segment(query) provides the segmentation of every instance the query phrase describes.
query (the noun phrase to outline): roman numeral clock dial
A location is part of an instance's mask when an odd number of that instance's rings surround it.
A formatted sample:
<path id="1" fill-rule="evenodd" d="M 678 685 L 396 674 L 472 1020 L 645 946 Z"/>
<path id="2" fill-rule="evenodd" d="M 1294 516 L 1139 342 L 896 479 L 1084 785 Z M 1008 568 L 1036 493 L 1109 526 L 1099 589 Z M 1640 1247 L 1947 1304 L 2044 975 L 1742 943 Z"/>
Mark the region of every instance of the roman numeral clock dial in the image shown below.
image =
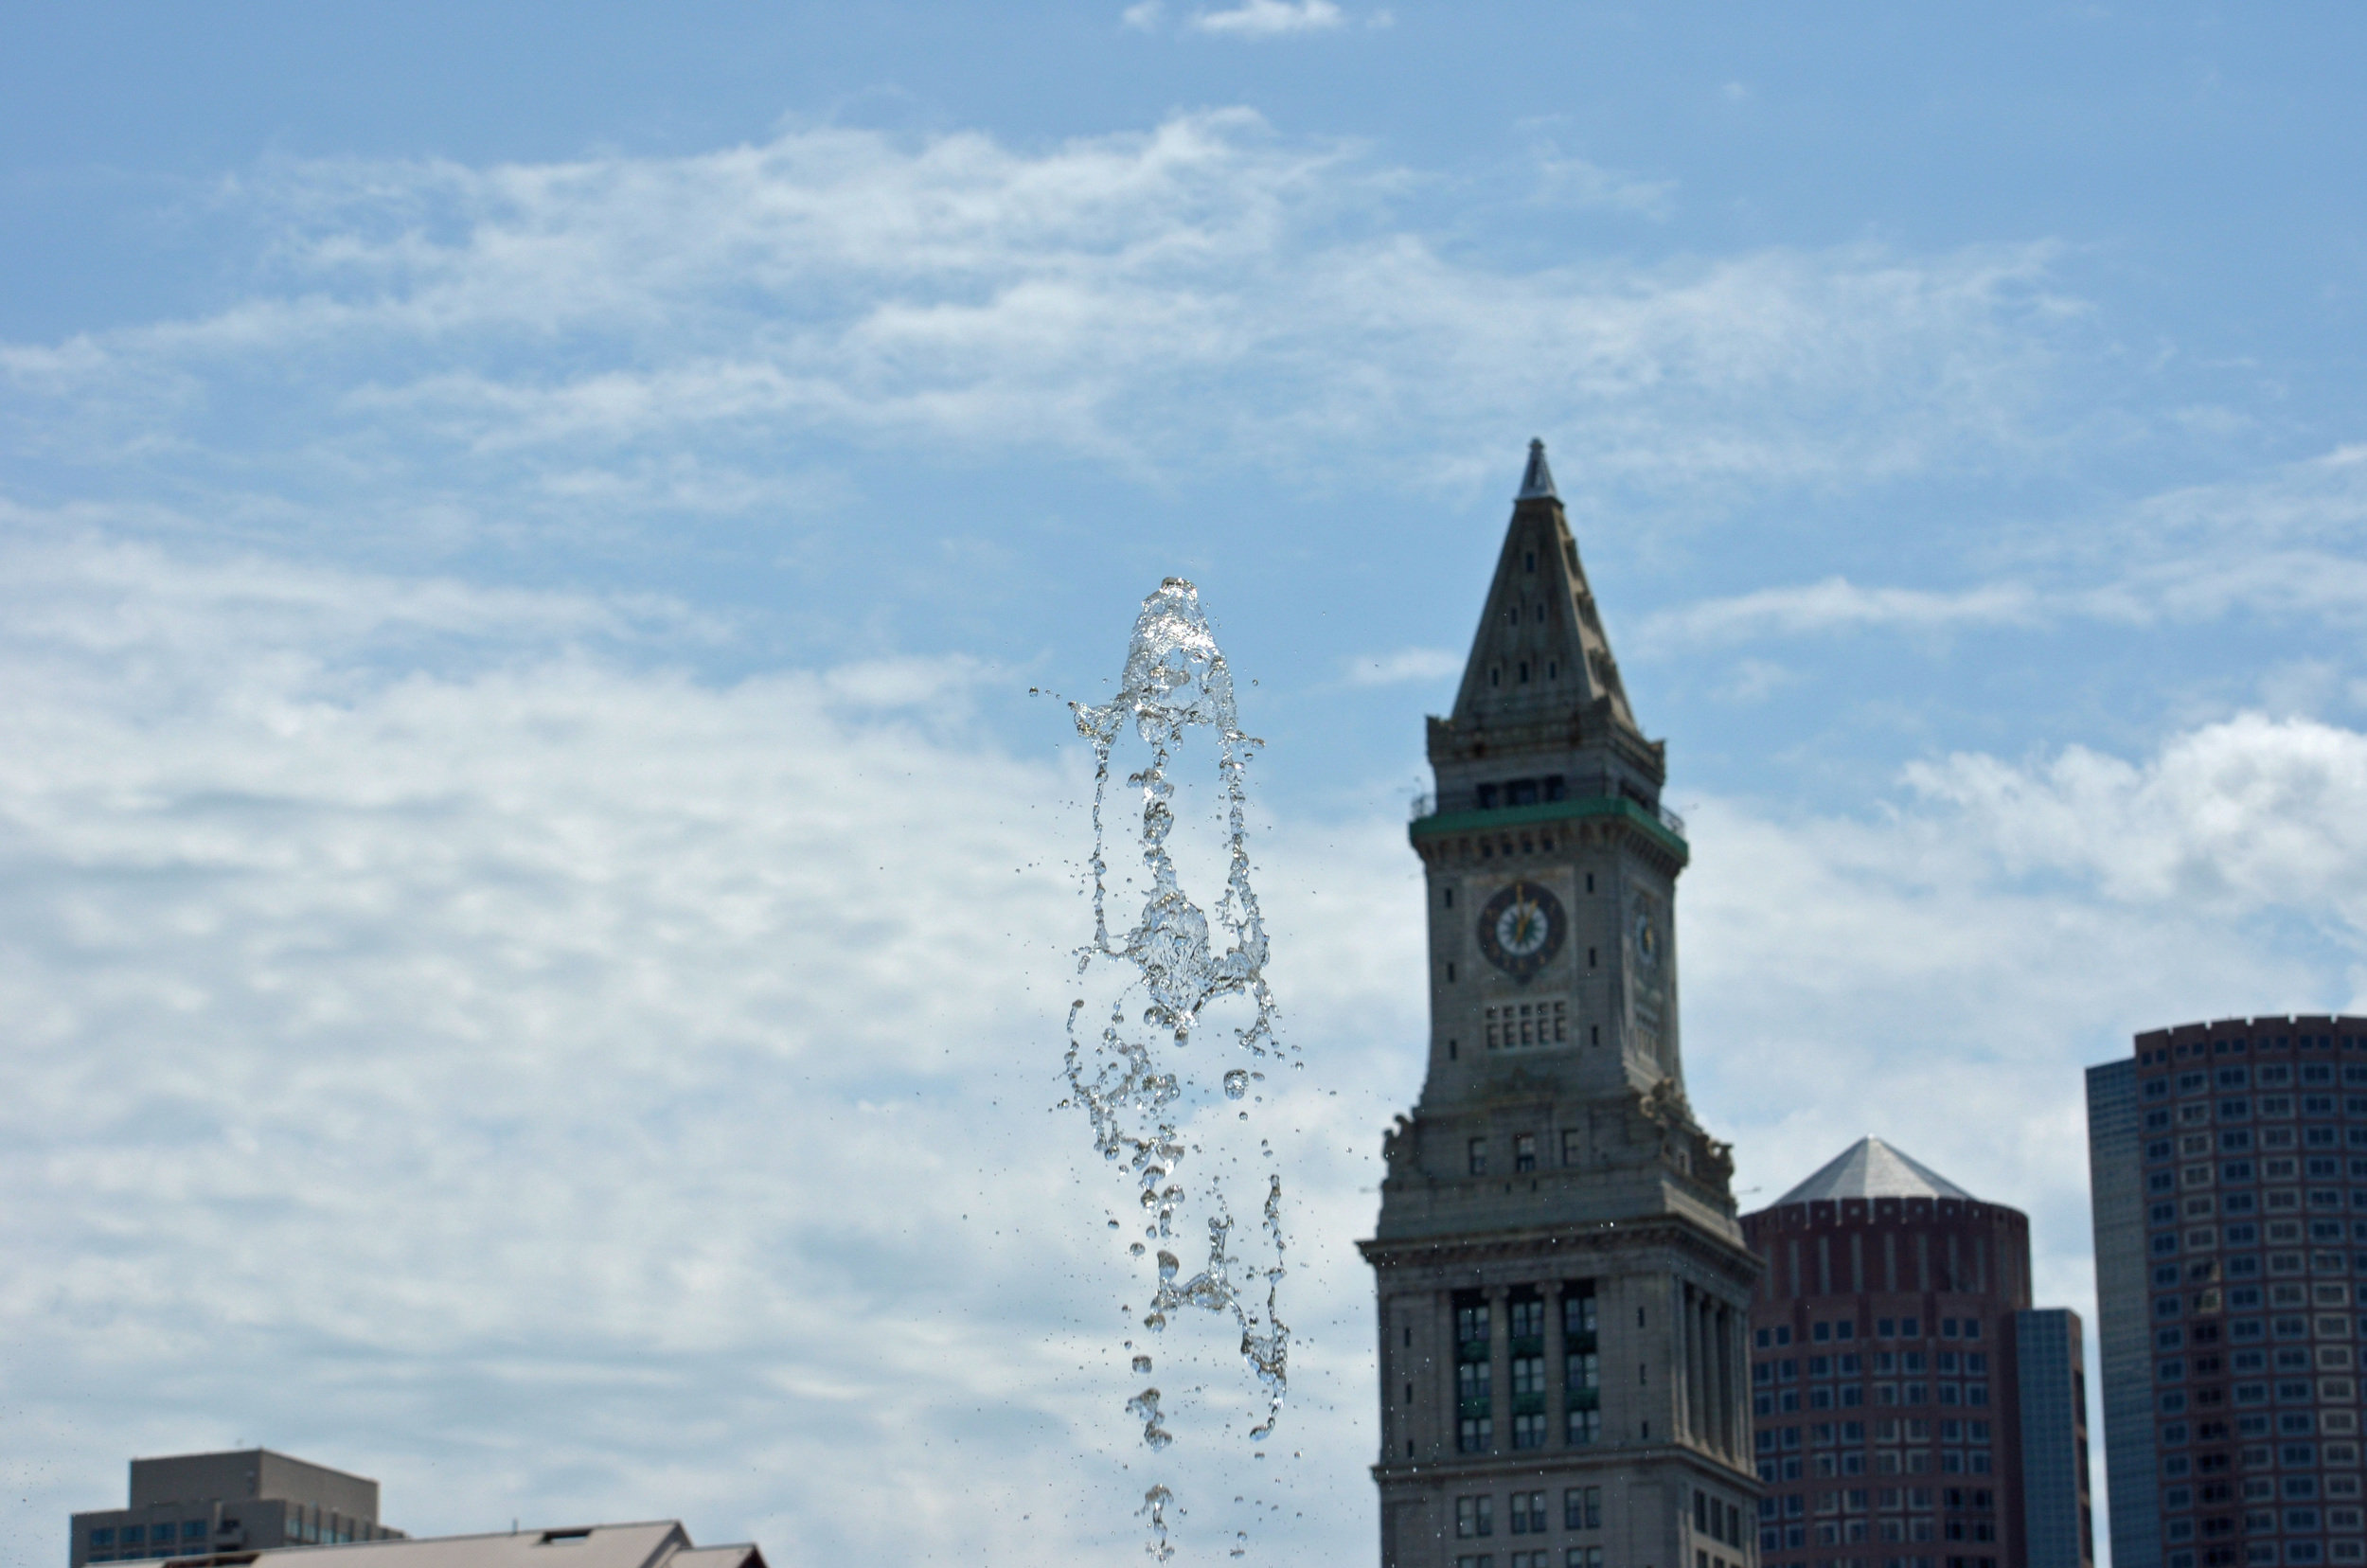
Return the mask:
<path id="1" fill-rule="evenodd" d="M 1482 909 L 1477 919 L 1477 939 L 1484 957 L 1518 982 L 1527 982 L 1560 950 L 1566 935 L 1567 919 L 1561 905 L 1550 890 L 1533 882 L 1516 881 L 1496 893 Z"/>

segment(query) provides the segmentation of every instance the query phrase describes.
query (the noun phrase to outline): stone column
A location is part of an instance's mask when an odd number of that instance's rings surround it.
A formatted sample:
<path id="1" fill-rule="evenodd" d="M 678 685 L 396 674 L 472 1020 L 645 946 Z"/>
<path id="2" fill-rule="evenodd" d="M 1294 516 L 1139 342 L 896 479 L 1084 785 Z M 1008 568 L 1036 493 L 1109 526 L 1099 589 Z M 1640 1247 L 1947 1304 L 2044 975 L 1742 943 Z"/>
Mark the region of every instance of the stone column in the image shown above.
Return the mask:
<path id="1" fill-rule="evenodd" d="M 1679 1287 L 1682 1305 L 1682 1328 L 1677 1345 L 1685 1369 L 1681 1411 L 1684 1426 L 1682 1436 L 1699 1442 L 1703 1431 L 1702 1383 L 1699 1313 L 1700 1308 L 1699 1292 L 1689 1284 Z"/>
<path id="2" fill-rule="evenodd" d="M 1742 1457 L 1738 1417 L 1740 1410 L 1740 1387 L 1736 1379 L 1735 1343 L 1737 1338 L 1738 1312 L 1731 1304 L 1721 1304 L 1718 1312 L 1718 1361 L 1721 1391 L 1720 1434 L 1722 1452 L 1731 1460 L 1740 1464 Z"/>

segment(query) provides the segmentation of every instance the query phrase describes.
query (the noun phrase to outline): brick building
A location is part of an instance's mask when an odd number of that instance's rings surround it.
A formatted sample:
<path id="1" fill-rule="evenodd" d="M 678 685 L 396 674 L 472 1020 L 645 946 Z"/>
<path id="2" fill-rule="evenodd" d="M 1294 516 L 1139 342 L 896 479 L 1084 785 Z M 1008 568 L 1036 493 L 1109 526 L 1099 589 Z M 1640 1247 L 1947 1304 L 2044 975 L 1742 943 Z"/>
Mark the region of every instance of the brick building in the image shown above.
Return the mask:
<path id="1" fill-rule="evenodd" d="M 1864 1139 L 1742 1225 L 1751 1246 L 1766 1262 L 1752 1310 L 1754 1461 L 1768 1494 L 1759 1505 L 1762 1568 L 2086 1568 L 2092 1562 L 2080 1322 L 2070 1310 L 2032 1309 L 2028 1221 L 2018 1210 L 1983 1202 L 1877 1139 Z"/>

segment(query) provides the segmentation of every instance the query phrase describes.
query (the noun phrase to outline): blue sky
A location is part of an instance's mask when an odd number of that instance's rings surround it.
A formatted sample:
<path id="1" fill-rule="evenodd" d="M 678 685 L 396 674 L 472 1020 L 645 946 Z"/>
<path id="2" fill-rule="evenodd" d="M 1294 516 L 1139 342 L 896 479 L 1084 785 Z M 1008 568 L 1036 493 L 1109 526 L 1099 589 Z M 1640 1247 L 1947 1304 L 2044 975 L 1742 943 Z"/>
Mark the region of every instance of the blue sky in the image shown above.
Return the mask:
<path id="1" fill-rule="evenodd" d="M 422 1531 L 650 1513 L 837 1555 L 897 1517 L 917 1556 L 1043 1561 L 1133 1550 L 1123 1368 L 1105 1316 L 1133 1290 L 1077 1124 L 1048 1113 L 1081 845 L 1077 742 L 1038 686 L 1089 697 L 1116 670 L 1138 599 L 1170 573 L 1195 579 L 1245 688 L 1278 991 L 1308 1080 L 1280 1105 L 1306 1272 L 1296 1455 L 1256 1550 L 1361 1561 L 1372 1539 L 1361 1264 L 1380 1126 L 1419 1086 L 1415 867 L 1400 835 L 1427 713 L 1448 704 L 1529 437 L 1545 437 L 1641 721 L 1664 738 L 1696 853 L 1679 901 L 1694 1098 L 1766 1198 L 1867 1131 L 2033 1217 L 2045 1299 L 2089 1306 L 2078 1067 L 2183 1019 L 2361 1006 L 2367 486 L 2358 20 L 2324 8 L 1471 8 L 1174 1 L 1128 8 L 758 7 L 26 8 L 0 19 L 0 974 L 20 1088 L 3 1115 L 15 1276 L 0 1292 L 19 1550 L 54 1562 L 67 1511 L 113 1497 L 129 1455 L 252 1439 L 382 1476 L 391 1520 Z M 1185 1430 L 1172 1463 L 1214 1492 L 1232 1452 Z"/>

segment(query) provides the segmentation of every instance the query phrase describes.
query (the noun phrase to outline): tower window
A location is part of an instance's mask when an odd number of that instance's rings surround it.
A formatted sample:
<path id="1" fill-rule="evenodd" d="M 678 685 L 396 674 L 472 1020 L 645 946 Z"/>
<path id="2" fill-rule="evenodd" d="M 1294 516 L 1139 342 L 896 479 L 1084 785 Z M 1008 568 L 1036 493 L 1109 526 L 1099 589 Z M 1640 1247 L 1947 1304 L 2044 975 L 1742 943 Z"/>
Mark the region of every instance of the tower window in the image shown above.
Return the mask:
<path id="1" fill-rule="evenodd" d="M 1586 876 L 1585 881 L 1586 892 L 1591 895 L 1594 892 L 1594 875 L 1590 871 Z"/>
<path id="2" fill-rule="evenodd" d="M 1486 1173 L 1487 1156 L 1486 1140 L 1482 1137 L 1468 1140 L 1468 1173 L 1474 1176 L 1482 1176 Z"/>
<path id="3" fill-rule="evenodd" d="M 1521 1133 L 1515 1135 L 1515 1172 L 1523 1173 L 1534 1172 L 1537 1168 L 1537 1139 L 1534 1133 Z"/>
<path id="4" fill-rule="evenodd" d="M 1541 625 L 1547 618 L 1547 613 L 1546 606 L 1541 602 L 1535 607 L 1533 619 Z"/>
<path id="5" fill-rule="evenodd" d="M 1450 886 L 1444 890 L 1443 906 L 1449 908 L 1453 907 L 1453 888 Z"/>
<path id="6" fill-rule="evenodd" d="M 1521 617 L 1519 607 L 1517 605 L 1507 607 L 1505 618 L 1508 625 L 1519 625 Z"/>
<path id="7" fill-rule="evenodd" d="M 1491 687 L 1501 686 L 1501 667 L 1491 667 L 1489 673 Z"/>
<path id="8" fill-rule="evenodd" d="M 1520 661 L 1517 666 L 1517 678 L 1518 684 L 1527 684 L 1529 680 L 1529 667 L 1527 661 Z"/>
<path id="9" fill-rule="evenodd" d="M 1446 978 L 1449 983 L 1453 983 L 1456 978 L 1456 971 L 1455 964 L 1450 960 L 1446 965 Z"/>
<path id="10" fill-rule="evenodd" d="M 1548 660 L 1546 669 L 1546 681 L 1551 682 L 1557 680 L 1557 661 Z"/>
<path id="11" fill-rule="evenodd" d="M 1537 559 L 1535 550 L 1529 550 L 1524 553 L 1524 571 L 1533 573 L 1536 569 L 1536 562 Z"/>

